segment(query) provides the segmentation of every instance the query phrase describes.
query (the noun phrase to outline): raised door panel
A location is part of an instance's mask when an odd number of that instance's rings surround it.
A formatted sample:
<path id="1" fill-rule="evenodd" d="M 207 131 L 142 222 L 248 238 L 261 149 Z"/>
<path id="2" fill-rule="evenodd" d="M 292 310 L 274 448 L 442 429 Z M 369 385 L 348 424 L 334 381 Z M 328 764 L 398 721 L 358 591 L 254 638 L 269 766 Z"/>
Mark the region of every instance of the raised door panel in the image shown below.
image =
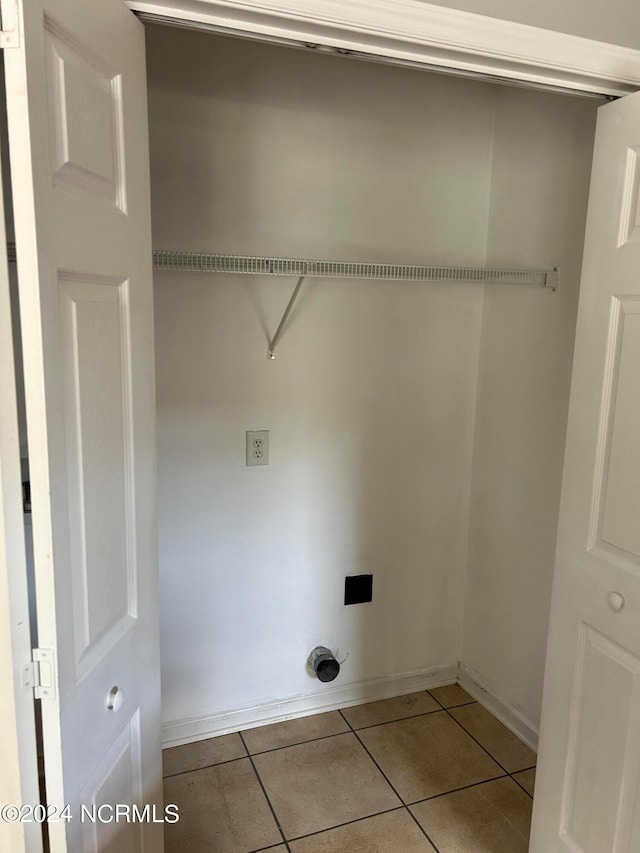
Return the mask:
<path id="1" fill-rule="evenodd" d="M 629 850 L 628 841 L 638 806 L 636 793 L 640 779 L 640 659 L 587 624 L 581 623 L 575 683 L 572 699 L 573 711 L 569 733 L 569 751 L 562 797 L 562 835 L 570 848 L 578 853 L 600 853 L 604 851 Z"/>
<path id="2" fill-rule="evenodd" d="M 82 796 L 85 818 L 82 823 L 83 831 L 83 853 L 135 853 L 143 848 L 141 821 L 132 818 L 132 809 L 142 800 L 142 773 L 140 747 L 140 720 L 137 712 L 129 722 L 85 787 Z"/>
<path id="3" fill-rule="evenodd" d="M 48 91 L 52 183 L 71 186 L 107 199 L 122 209 L 126 210 L 126 191 L 122 145 L 122 77 L 110 69 L 58 23 L 45 17 L 46 66 Z"/>
<path id="4" fill-rule="evenodd" d="M 129 329 L 128 282 L 104 277 L 66 273 L 59 276 L 61 342 L 64 355 L 64 390 L 67 430 L 67 462 L 74 625 L 77 677 L 82 677 L 122 636 L 136 618 L 137 600 L 133 465 L 133 441 L 130 390 L 131 386 Z"/>
<path id="5" fill-rule="evenodd" d="M 640 296 L 614 299 L 611 350 L 614 355 L 610 374 L 611 388 L 611 404 L 606 416 L 603 491 L 601 497 L 601 541 L 628 553 L 637 567 L 640 560 L 640 442 L 637 435 L 640 422 L 639 368 L 640 364 Z"/>
<path id="6" fill-rule="evenodd" d="M 625 176 L 618 242 L 618 248 L 630 242 L 640 242 L 640 145 L 628 148 L 626 153 Z"/>

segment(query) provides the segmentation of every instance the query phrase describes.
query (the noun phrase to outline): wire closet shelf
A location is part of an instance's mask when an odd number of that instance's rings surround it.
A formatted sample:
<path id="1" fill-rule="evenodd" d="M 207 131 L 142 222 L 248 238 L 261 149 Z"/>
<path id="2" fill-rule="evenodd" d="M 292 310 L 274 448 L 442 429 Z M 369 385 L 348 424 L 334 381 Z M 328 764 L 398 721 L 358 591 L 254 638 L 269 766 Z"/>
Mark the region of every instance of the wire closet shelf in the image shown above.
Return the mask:
<path id="1" fill-rule="evenodd" d="M 152 257 L 154 269 L 165 271 L 280 276 L 296 276 L 297 281 L 275 333 L 269 342 L 268 357 L 274 360 L 276 347 L 300 291 L 305 278 L 355 279 L 463 284 L 468 283 L 517 285 L 557 290 L 558 284 L 558 268 L 543 270 L 525 270 L 483 267 L 473 267 L 430 265 L 409 265 L 306 259 L 229 255 L 154 249 Z M 10 242 L 7 246 L 9 262 L 16 262 L 16 245 Z"/>
<path id="2" fill-rule="evenodd" d="M 525 285 L 553 290 L 557 290 L 558 270 L 524 270 L 478 267 L 455 267 L 435 265 L 407 265 L 266 257 L 240 256 L 166 250 L 153 250 L 153 264 L 155 269 L 168 271 L 257 275 L 294 276 L 298 279 L 275 333 L 269 342 L 268 357 L 275 360 L 275 350 L 305 278 L 325 278 L 454 283 L 504 284 Z"/>
<path id="3" fill-rule="evenodd" d="M 546 288 L 555 290 L 557 286 L 557 270 L 527 270 L 431 265 L 406 265 L 325 260 L 243 256 L 176 251 L 154 250 L 153 255 L 154 268 L 168 271 L 265 275 L 329 278 L 351 278 L 385 280 L 463 283 L 494 283 L 515 284 Z"/>

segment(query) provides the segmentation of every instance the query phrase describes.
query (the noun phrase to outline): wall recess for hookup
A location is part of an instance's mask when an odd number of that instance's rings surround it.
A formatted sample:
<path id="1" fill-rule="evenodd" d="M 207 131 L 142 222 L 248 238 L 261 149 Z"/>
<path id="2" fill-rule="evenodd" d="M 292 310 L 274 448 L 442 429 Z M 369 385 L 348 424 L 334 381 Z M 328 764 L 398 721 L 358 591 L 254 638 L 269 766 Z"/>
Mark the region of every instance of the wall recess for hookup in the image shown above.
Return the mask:
<path id="1" fill-rule="evenodd" d="M 367 603 L 372 601 L 373 587 L 373 574 L 360 574 L 362 575 L 349 576 L 345 577 L 344 605 Z"/>
<path id="2" fill-rule="evenodd" d="M 255 431 L 246 431 L 246 466 L 262 466 L 269 465 L 269 430 L 259 430 Z"/>

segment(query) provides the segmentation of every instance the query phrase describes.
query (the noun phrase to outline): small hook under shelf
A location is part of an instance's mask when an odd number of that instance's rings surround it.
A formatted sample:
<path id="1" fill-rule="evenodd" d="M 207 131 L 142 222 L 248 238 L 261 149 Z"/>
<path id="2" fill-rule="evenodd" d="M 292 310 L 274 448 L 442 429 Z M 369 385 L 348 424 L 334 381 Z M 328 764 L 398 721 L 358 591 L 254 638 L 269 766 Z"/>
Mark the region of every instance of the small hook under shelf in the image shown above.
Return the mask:
<path id="1" fill-rule="evenodd" d="M 305 278 L 302 274 L 299 278 L 286 307 L 280 322 L 269 344 L 268 351 L 268 358 L 274 360 L 276 356 L 275 347 L 282 334 L 285 325 L 294 305 Z"/>

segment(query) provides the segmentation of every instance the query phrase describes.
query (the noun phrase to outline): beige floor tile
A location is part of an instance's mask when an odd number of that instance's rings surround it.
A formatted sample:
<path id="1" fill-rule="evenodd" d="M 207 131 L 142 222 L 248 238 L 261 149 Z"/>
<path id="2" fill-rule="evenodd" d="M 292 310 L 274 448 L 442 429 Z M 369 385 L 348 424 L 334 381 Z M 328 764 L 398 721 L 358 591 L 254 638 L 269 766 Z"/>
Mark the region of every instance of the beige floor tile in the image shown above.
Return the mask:
<path id="1" fill-rule="evenodd" d="M 433 853 L 434 848 L 405 809 L 368 818 L 290 843 L 291 853 Z"/>
<path id="2" fill-rule="evenodd" d="M 368 726 L 381 724 L 439 710 L 439 706 L 426 691 L 416 693 L 343 709 L 342 713 L 352 727 L 358 729 Z"/>
<path id="3" fill-rule="evenodd" d="M 452 709 L 451 713 L 464 727 L 507 771 L 512 772 L 533 767 L 536 763 L 536 754 L 523 743 L 488 711 L 480 705 L 475 704 Z"/>
<path id="4" fill-rule="evenodd" d="M 443 707 L 448 708 L 471 703 L 475 701 L 471 695 L 466 692 L 463 688 L 456 684 L 436 688 L 432 688 L 429 692 Z"/>
<path id="5" fill-rule="evenodd" d="M 533 796 L 535 783 L 536 770 L 534 768 L 513 774 L 513 776 L 519 783 L 523 787 Z"/>
<path id="6" fill-rule="evenodd" d="M 417 804 L 410 808 L 441 853 L 528 853 L 532 800 L 510 778 L 503 778 Z"/>
<path id="7" fill-rule="evenodd" d="M 338 711 L 330 712 L 273 724 L 245 731 L 243 735 L 247 748 L 251 754 L 255 754 L 273 749 L 296 744 L 349 731 L 349 728 Z"/>
<path id="8" fill-rule="evenodd" d="M 393 808 L 401 804 L 398 799 L 357 739 L 354 734 L 343 734 L 257 755 L 254 759 L 256 767 L 287 838 L 292 838 L 328 828 Z"/>
<path id="9" fill-rule="evenodd" d="M 405 802 L 412 802 L 502 775 L 504 771 L 443 711 L 362 730 L 358 734 L 373 757 Z"/>
<path id="10" fill-rule="evenodd" d="M 234 733 L 163 750 L 163 776 L 168 776 L 217 764 L 246 756 L 246 751 L 238 734 Z"/>
<path id="11" fill-rule="evenodd" d="M 165 827 L 165 853 L 248 853 L 257 849 L 282 842 L 282 838 L 249 759 L 246 758 L 168 778 L 164 782 L 165 803 L 178 804 L 180 816 L 179 822 Z"/>

